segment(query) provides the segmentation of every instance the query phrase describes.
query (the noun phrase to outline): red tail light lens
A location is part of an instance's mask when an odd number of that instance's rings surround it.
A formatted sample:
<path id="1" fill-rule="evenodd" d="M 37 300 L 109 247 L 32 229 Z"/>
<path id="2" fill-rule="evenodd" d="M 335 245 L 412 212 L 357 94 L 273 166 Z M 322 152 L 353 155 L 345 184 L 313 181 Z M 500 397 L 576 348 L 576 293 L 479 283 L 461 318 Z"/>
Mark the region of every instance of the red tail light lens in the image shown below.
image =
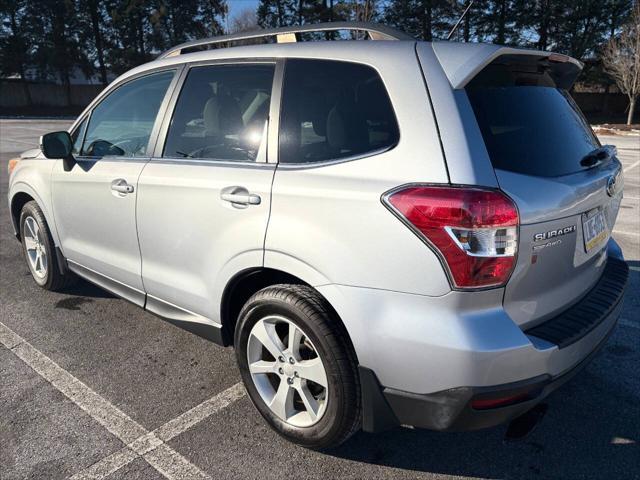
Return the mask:
<path id="1" fill-rule="evenodd" d="M 519 219 L 517 209 L 512 200 L 499 191 L 470 188 L 419 186 L 399 190 L 386 197 L 385 202 L 401 215 L 422 235 L 435 247 L 444 260 L 449 270 L 450 276 L 456 288 L 472 288 L 500 286 L 506 283 L 515 265 L 518 240 L 518 225 Z"/>

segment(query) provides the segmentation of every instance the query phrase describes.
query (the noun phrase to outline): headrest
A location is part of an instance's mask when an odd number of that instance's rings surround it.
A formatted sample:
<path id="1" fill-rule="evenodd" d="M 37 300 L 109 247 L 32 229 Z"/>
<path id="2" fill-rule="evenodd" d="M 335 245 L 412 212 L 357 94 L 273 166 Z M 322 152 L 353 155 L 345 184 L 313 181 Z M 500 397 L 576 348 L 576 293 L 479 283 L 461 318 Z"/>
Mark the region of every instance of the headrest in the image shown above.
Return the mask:
<path id="1" fill-rule="evenodd" d="M 238 132 L 243 126 L 241 111 L 237 101 L 232 97 L 228 95 L 217 95 L 210 98 L 205 105 L 203 112 L 203 117 L 205 129 L 205 134 L 209 136 L 215 136 Z"/>
<path id="2" fill-rule="evenodd" d="M 368 130 L 366 120 L 362 113 L 361 109 L 357 107 L 353 101 L 349 99 L 344 99 L 339 101 L 328 113 L 326 125 L 326 136 L 328 144 L 333 148 L 337 150 L 349 150 L 355 153 L 363 150 L 368 147 L 369 140 Z"/>

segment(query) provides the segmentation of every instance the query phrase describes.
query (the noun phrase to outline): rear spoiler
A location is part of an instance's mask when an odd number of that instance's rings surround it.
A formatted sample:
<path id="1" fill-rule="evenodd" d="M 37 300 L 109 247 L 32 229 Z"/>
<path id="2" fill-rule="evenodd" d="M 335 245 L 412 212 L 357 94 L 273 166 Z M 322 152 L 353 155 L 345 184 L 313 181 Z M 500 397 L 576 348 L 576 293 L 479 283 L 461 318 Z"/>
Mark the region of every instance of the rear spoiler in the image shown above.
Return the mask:
<path id="1" fill-rule="evenodd" d="M 489 44 L 475 43 L 433 42 L 432 47 L 449 81 L 454 89 L 462 89 L 485 67 L 501 57 L 507 61 L 511 58 L 523 56 L 529 56 L 532 60 L 545 61 L 558 87 L 568 89 L 572 86 L 583 68 L 583 63 L 571 57 L 550 52 L 522 49 Z"/>

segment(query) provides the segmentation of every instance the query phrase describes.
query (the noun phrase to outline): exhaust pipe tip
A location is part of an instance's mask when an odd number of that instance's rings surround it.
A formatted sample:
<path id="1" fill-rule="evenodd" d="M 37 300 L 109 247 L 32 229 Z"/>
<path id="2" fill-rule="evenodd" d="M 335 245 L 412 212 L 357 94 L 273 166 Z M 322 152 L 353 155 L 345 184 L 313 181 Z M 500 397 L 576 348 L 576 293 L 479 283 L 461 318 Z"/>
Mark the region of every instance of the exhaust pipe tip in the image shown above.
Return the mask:
<path id="1" fill-rule="evenodd" d="M 544 403 L 540 403 L 520 416 L 514 419 L 509 423 L 504 439 L 505 442 L 516 442 L 521 441 L 531 434 L 533 431 L 541 421 L 548 409 L 548 405 Z"/>

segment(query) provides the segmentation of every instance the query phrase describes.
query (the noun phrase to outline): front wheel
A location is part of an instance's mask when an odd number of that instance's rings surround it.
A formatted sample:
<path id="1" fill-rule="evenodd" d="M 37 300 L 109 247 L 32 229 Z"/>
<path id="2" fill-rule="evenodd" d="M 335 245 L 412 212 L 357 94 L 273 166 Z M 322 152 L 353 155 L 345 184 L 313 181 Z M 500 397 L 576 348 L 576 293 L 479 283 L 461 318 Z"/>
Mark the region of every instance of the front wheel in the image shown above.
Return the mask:
<path id="1" fill-rule="evenodd" d="M 344 331 L 325 300 L 311 287 L 296 285 L 277 285 L 263 289 L 250 298 L 240 313 L 235 333 L 236 354 L 242 377 L 250 397 L 256 407 L 273 429 L 289 440 L 308 448 L 321 449 L 335 447 L 350 437 L 361 426 L 360 393 L 355 356 Z"/>
<path id="2" fill-rule="evenodd" d="M 52 237 L 48 226 L 41 209 L 35 201 L 29 201 L 22 207 L 20 218 L 20 233 L 24 256 L 31 274 L 36 283 L 44 289 L 55 291 L 62 289 L 75 281 L 75 276 L 70 272 L 61 273 L 58 262 Z"/>

